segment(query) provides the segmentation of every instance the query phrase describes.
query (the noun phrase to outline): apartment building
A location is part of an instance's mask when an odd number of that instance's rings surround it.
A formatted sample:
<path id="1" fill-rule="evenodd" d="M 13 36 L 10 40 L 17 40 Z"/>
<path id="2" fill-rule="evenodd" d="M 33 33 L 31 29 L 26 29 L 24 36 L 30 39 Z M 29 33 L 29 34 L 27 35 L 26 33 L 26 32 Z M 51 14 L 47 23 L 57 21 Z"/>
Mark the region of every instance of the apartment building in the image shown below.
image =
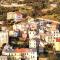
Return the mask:
<path id="1" fill-rule="evenodd" d="M 17 59 L 20 60 L 23 58 L 26 60 L 37 60 L 37 50 L 35 49 L 21 48 L 22 49 L 17 48 L 17 50 L 16 48 L 14 52 L 5 52 L 4 55 L 12 57 L 12 59 L 16 59 L 17 60 Z"/>
<path id="2" fill-rule="evenodd" d="M 28 31 L 29 39 L 35 38 L 33 37 L 36 35 L 36 31 Z"/>
<path id="3" fill-rule="evenodd" d="M 36 40 L 32 39 L 30 40 L 29 41 L 29 48 L 36 48 Z"/>

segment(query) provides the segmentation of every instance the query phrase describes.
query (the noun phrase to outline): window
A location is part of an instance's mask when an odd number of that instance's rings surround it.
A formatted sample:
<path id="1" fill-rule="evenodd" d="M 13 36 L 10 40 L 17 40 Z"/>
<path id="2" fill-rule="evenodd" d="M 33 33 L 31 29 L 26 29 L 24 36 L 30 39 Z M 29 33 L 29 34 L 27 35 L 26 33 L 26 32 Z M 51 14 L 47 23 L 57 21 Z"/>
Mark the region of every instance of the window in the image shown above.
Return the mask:
<path id="1" fill-rule="evenodd" d="M 55 37 L 54 38 L 55 40 Z"/>
<path id="2" fill-rule="evenodd" d="M 33 57 L 34 59 L 34 56 Z"/>
<path id="3" fill-rule="evenodd" d="M 33 58 L 32 55 L 31 58 Z"/>
<path id="4" fill-rule="evenodd" d="M 55 37 L 55 34 L 54 35 Z"/>
<path id="5" fill-rule="evenodd" d="M 31 32 L 30 33 L 31 35 Z"/>
<path id="6" fill-rule="evenodd" d="M 52 35 L 51 38 L 52 40 Z"/>
<path id="7" fill-rule="evenodd" d="M 16 52 L 15 55 L 16 57 Z"/>
<path id="8" fill-rule="evenodd" d="M 26 53 L 27 55 L 29 54 L 27 53 Z"/>

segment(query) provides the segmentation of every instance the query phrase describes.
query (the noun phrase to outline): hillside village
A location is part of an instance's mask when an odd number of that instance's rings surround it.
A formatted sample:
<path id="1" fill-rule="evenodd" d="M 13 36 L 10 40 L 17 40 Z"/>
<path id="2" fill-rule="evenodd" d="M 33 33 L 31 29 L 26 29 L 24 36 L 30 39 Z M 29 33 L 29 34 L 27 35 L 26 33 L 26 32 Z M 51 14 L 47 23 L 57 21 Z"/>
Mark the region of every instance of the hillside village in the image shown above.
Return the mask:
<path id="1" fill-rule="evenodd" d="M 59 56 L 60 56 L 59 52 L 60 54 L 60 21 L 59 23 L 60 19 L 60 0 L 0 0 L 0 59 L 3 60 L 60 60 Z"/>

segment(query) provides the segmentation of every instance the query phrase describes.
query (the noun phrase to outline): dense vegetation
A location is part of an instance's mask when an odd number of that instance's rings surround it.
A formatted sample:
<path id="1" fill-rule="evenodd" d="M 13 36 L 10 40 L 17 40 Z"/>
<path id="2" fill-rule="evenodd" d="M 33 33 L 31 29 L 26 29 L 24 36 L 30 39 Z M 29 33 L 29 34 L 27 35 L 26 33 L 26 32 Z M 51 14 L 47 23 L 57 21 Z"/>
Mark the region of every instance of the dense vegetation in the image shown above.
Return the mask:
<path id="1" fill-rule="evenodd" d="M 60 18 L 60 0 L 53 0 L 53 2 L 51 2 L 48 0 L 25 0 L 23 3 L 27 4 L 27 6 L 31 6 L 33 10 L 34 11 L 29 11 L 28 9 L 24 8 L 19 8 L 17 7 L 18 8 L 14 7 L 9 8 L 5 7 L 1 7 L 0 5 L 0 20 L 6 20 L 6 18 L 7 12 L 12 11 L 20 10 L 21 9 L 21 10 L 24 9 L 24 12 L 28 12 L 26 13 L 29 14 L 33 17 L 42 16 L 46 16 L 44 15 L 48 16 L 48 15 L 52 16 L 58 20 L 59 22 Z M 51 3 L 57 3 L 57 7 L 56 8 L 52 10 L 48 10 L 46 13 L 42 12 L 42 9 L 48 9 L 50 4 Z M 9 4 L 14 2 L 15 3 L 22 3 L 17 0 L 5 0 L 8 2 L 6 3 L 10 3 Z"/>

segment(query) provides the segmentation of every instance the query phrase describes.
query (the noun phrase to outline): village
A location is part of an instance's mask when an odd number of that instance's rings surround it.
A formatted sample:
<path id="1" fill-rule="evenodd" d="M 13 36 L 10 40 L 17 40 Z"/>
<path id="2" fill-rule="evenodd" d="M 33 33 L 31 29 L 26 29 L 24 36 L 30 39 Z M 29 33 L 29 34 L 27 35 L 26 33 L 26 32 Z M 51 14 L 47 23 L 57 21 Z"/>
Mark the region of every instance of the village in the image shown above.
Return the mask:
<path id="1" fill-rule="evenodd" d="M 7 13 L 7 18 L 11 19 L 10 18 L 12 17 L 11 13 L 15 13 L 13 15 L 13 20 L 14 18 L 13 23 L 11 26 L 12 27 L 8 27 L 3 25 L 2 26 L 0 30 L 0 43 L 1 41 L 0 46 L 1 52 L 0 53 L 1 57 L 2 55 L 5 56 L 9 56 L 8 60 L 9 59 L 18 60 L 24 59 L 29 60 L 37 60 L 38 58 L 38 60 L 41 58 L 39 56 L 44 54 L 45 57 L 46 55 L 47 57 L 48 53 L 52 53 L 55 54 L 55 51 L 60 51 L 60 46 L 58 46 L 60 43 L 59 44 L 60 38 L 60 28 L 59 30 L 60 26 L 60 23 L 59 22 L 46 19 L 40 18 L 35 18 L 35 19 L 29 16 L 25 16 L 27 17 L 25 19 L 28 21 L 22 22 L 24 21 L 23 14 L 21 14 L 21 13 L 17 11 L 17 13 L 15 12 L 11 12 Z M 6 58 L 7 60 L 7 57 Z"/>
<path id="2" fill-rule="evenodd" d="M 49 4 L 48 0 L 44 1 L 45 0 L 41 1 L 38 0 L 37 4 L 35 1 L 34 3 L 34 0 L 30 2 L 27 0 L 28 1 L 21 0 L 21 1 L 19 0 L 14 2 L 13 0 L 10 0 L 10 3 L 9 0 L 3 1 L 5 0 L 1 0 L 0 4 L 0 8 L 2 9 L 0 12 L 0 60 L 60 60 L 59 55 L 60 57 L 60 22 L 54 19 L 50 19 L 51 17 L 52 16 L 48 16 L 49 14 L 53 16 L 54 18 L 59 17 L 59 16 L 59 14 L 56 13 L 58 12 L 55 12 L 53 10 L 56 8 L 57 8 L 58 4 L 59 3 L 53 2 L 52 1 L 54 0 L 49 0 L 50 2 Z M 39 1 L 39 4 L 42 4 L 43 2 L 43 5 L 41 5 L 41 8 L 38 4 Z M 42 16 L 46 16 L 47 15 L 47 18 Z M 52 15 L 52 11 L 55 13 L 53 13 Z M 36 5 L 31 4 L 33 3 Z M 5 9 L 6 11 L 3 10 Z M 55 16 L 57 15 L 58 15 L 58 16 Z M 12 2 L 14 3 L 11 3 Z M 48 7 L 50 8 L 47 8 Z"/>

